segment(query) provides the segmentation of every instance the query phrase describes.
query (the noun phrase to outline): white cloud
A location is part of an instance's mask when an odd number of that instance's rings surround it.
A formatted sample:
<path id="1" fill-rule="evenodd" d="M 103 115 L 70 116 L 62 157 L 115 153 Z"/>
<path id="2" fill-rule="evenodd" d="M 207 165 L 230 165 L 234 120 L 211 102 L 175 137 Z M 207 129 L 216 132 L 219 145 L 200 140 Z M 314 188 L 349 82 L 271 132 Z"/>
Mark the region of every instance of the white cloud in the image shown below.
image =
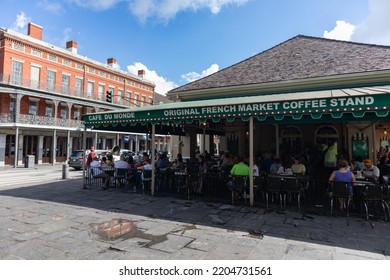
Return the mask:
<path id="1" fill-rule="evenodd" d="M 119 2 L 124 1 L 122 0 L 68 0 L 68 2 L 77 4 L 78 5 L 85 8 L 92 8 L 98 10 L 104 10 L 109 9 L 114 6 Z"/>
<path id="2" fill-rule="evenodd" d="M 369 8 L 370 12 L 367 18 L 362 22 L 354 25 L 345 21 L 340 20 L 336 22 L 336 27 L 330 31 L 325 31 L 323 36 L 326 38 L 352 41 L 357 42 L 385 45 L 390 45 L 390 29 L 387 27 L 390 26 L 390 18 L 388 15 L 390 11 L 390 1 L 386 0 L 369 0 Z"/>
<path id="3" fill-rule="evenodd" d="M 370 13 L 366 20 L 361 23 L 357 25 L 354 33 L 351 38 L 353 41 L 369 43 L 385 45 L 390 45 L 390 19 L 389 15 L 390 9 L 390 1 L 386 0 L 369 0 Z"/>
<path id="4" fill-rule="evenodd" d="M 131 73 L 135 75 L 138 75 L 138 70 L 145 70 L 145 74 L 144 78 L 153 82 L 156 84 L 155 91 L 156 92 L 164 95 L 169 91 L 178 86 L 173 81 L 169 81 L 169 80 L 163 77 L 158 75 L 155 70 L 150 70 L 143 64 L 139 62 L 136 62 L 131 65 L 127 66 L 127 70 Z"/>
<path id="5" fill-rule="evenodd" d="M 47 0 L 43 0 L 43 1 L 38 2 L 37 6 L 52 13 L 58 15 L 64 13 L 65 11 L 61 4 L 57 2 L 55 3 Z"/>
<path id="6" fill-rule="evenodd" d="M 19 12 L 21 13 L 17 14 L 16 19 L 14 23 L 14 27 L 12 29 L 19 31 L 24 29 L 31 20 L 31 18 L 26 16 L 27 15 L 23 12 Z"/>
<path id="7" fill-rule="evenodd" d="M 73 3 L 81 7 L 90 8 L 97 10 L 104 10 L 109 9 L 121 2 L 127 2 L 131 13 L 138 18 L 141 22 L 145 22 L 149 18 L 156 18 L 161 21 L 166 22 L 175 17 L 177 13 L 190 10 L 195 11 L 202 9 L 209 9 L 214 14 L 218 14 L 222 8 L 222 7 L 230 4 L 241 5 L 246 3 L 251 0 L 66 0 L 70 3 Z"/>
<path id="8" fill-rule="evenodd" d="M 208 8 L 214 14 L 218 14 L 223 6 L 230 4 L 234 4 L 238 5 L 243 4 L 250 0 L 183 0 L 179 1 L 175 0 L 129 0 L 129 7 L 131 11 L 141 22 L 145 22 L 149 18 L 155 17 L 160 20 L 166 22 L 175 17 L 178 12 L 189 10 L 196 11 L 200 9 Z"/>
<path id="9" fill-rule="evenodd" d="M 217 64 L 212 64 L 210 67 L 200 73 L 194 72 L 190 72 L 186 74 L 181 75 L 182 79 L 184 79 L 188 84 L 188 82 L 192 82 L 199 79 L 207 76 L 219 71 L 219 65 Z"/>
<path id="10" fill-rule="evenodd" d="M 329 31 L 324 31 L 324 33 L 323 37 L 325 38 L 332 39 L 349 41 L 356 27 L 353 25 L 349 23 L 344 21 L 339 20 L 337 21 L 336 22 L 336 26 L 333 30 Z"/>

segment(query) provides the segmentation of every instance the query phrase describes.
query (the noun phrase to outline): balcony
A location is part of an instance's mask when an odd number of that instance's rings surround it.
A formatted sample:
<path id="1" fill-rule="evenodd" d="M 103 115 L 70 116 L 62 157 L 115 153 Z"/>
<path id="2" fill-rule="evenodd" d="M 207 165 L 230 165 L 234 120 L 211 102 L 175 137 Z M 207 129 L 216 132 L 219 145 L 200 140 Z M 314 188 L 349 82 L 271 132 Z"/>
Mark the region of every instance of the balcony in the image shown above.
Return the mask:
<path id="1" fill-rule="evenodd" d="M 0 74 L 0 84 L 10 85 L 13 86 L 17 86 L 21 88 L 32 90 L 37 90 L 57 94 L 63 96 L 77 97 L 86 98 L 93 100 L 99 101 L 98 96 L 94 96 L 82 91 L 82 89 L 78 88 L 72 88 L 55 85 L 48 84 L 43 81 L 38 81 L 29 79 L 17 78 L 13 77 L 9 74 Z"/>
<path id="2" fill-rule="evenodd" d="M 82 121 L 78 120 L 63 119 L 59 118 L 39 116 L 33 115 L 20 114 L 19 117 L 18 123 L 21 124 L 25 124 L 41 126 L 52 126 L 68 128 L 78 128 L 83 126 Z M 15 115 L 9 114 L 0 114 L 0 123 L 15 123 L 16 119 Z"/>

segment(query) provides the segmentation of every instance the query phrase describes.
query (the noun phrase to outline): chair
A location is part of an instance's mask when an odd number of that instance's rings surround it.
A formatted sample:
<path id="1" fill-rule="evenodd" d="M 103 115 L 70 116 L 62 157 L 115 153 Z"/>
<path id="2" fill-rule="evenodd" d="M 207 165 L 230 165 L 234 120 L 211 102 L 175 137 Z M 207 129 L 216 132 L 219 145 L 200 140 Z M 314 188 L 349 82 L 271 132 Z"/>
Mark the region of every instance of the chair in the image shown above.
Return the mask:
<path id="1" fill-rule="evenodd" d="M 352 194 L 349 190 L 349 183 L 347 182 L 331 182 L 331 186 L 332 194 L 330 201 L 331 215 L 333 215 L 333 211 L 334 199 L 341 198 L 345 200 L 346 200 L 347 220 L 348 225 L 349 223 L 349 212 L 350 204 L 352 201 Z M 344 207 L 344 205 L 340 205 L 340 207 Z"/>
<path id="2" fill-rule="evenodd" d="M 187 196 L 188 200 L 190 197 L 190 193 L 192 192 L 196 192 L 198 189 L 200 181 L 199 178 L 199 173 L 188 173 L 186 183 L 187 192 Z"/>
<path id="3" fill-rule="evenodd" d="M 363 190 L 362 191 L 362 201 L 365 208 L 366 214 L 366 219 L 369 220 L 369 211 L 372 205 L 375 205 L 379 203 L 381 204 L 384 215 L 384 220 L 387 221 L 387 214 L 389 211 L 389 207 L 385 200 L 383 199 L 383 195 L 384 187 L 381 185 L 375 184 L 377 185 L 371 185 L 365 186 Z"/>
<path id="4" fill-rule="evenodd" d="M 104 171 L 101 170 L 100 167 L 88 167 L 87 171 L 86 184 L 87 185 L 89 185 L 92 190 L 93 187 L 100 188 L 104 188 L 104 183 L 106 179 L 103 175 Z"/>
<path id="5" fill-rule="evenodd" d="M 151 185 L 152 177 L 152 170 L 143 170 L 138 172 L 142 173 L 141 174 L 141 180 L 142 192 L 145 193 L 145 186 L 150 189 Z"/>
<path id="6" fill-rule="evenodd" d="M 268 176 L 266 180 L 266 192 L 265 190 L 266 198 L 266 206 L 268 210 L 269 202 L 269 195 L 270 193 L 272 195 L 272 199 L 274 194 L 279 195 L 280 204 L 280 208 L 282 208 L 283 198 L 282 200 L 283 185 L 281 180 L 282 179 L 278 177 Z"/>
<path id="7" fill-rule="evenodd" d="M 167 184 L 167 172 L 168 174 L 167 168 L 158 168 L 156 171 L 156 191 L 161 190 L 165 188 Z"/>
<path id="8" fill-rule="evenodd" d="M 297 196 L 297 199 L 298 211 L 300 210 L 301 198 L 302 195 L 303 197 L 303 188 L 301 183 L 299 179 L 297 178 L 284 178 L 283 181 L 283 195 L 284 205 L 286 208 L 286 204 L 287 196 Z"/>
<path id="9" fill-rule="evenodd" d="M 115 189 L 118 189 L 118 184 L 119 186 L 120 187 L 124 187 L 124 188 L 126 191 L 128 170 L 127 168 L 115 168 L 114 177 L 114 185 Z"/>
<path id="10" fill-rule="evenodd" d="M 264 180 L 264 175 L 260 174 L 260 176 L 254 176 L 254 184 L 253 189 L 254 195 L 256 198 L 257 194 L 257 193 L 261 193 L 263 199 L 264 197 L 265 199 Z"/>
<path id="11" fill-rule="evenodd" d="M 240 176 L 236 175 L 232 177 L 232 182 L 229 187 L 232 193 L 232 204 L 234 204 L 236 196 L 234 195 L 237 193 L 239 197 L 240 196 L 240 192 L 244 199 L 245 204 L 246 203 L 247 195 L 247 189 L 248 183 L 247 185 L 248 177 L 249 176 Z"/>

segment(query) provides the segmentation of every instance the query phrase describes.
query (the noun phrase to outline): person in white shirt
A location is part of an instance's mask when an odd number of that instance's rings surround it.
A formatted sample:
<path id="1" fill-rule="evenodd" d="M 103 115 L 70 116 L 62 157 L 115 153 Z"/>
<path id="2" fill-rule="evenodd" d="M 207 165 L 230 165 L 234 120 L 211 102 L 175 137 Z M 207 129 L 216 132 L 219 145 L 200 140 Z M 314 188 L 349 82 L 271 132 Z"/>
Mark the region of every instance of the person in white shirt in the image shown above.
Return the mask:
<path id="1" fill-rule="evenodd" d="M 364 166 L 362 170 L 362 175 L 367 179 L 371 179 L 376 180 L 378 179 L 380 175 L 380 171 L 379 168 L 373 165 L 371 160 L 369 159 L 365 159 L 363 163 L 364 163 Z"/>
<path id="2" fill-rule="evenodd" d="M 146 160 L 146 164 L 143 165 L 138 167 L 137 169 L 140 170 L 149 170 L 151 171 L 153 167 L 151 163 L 151 161 L 152 160 L 148 159 Z M 144 176 L 143 171 L 141 175 L 141 180 L 144 180 Z"/>
<path id="3" fill-rule="evenodd" d="M 114 167 L 115 169 L 120 168 L 126 169 L 130 166 L 128 166 L 128 162 L 125 159 L 124 155 L 121 155 L 119 160 L 115 161 L 114 163 Z"/>
<path id="4" fill-rule="evenodd" d="M 97 156 L 95 156 L 92 161 L 90 165 L 92 172 L 94 178 L 103 178 L 104 180 L 103 190 L 104 189 L 108 189 L 109 182 L 110 178 L 110 176 L 102 170 L 102 167 Z"/>

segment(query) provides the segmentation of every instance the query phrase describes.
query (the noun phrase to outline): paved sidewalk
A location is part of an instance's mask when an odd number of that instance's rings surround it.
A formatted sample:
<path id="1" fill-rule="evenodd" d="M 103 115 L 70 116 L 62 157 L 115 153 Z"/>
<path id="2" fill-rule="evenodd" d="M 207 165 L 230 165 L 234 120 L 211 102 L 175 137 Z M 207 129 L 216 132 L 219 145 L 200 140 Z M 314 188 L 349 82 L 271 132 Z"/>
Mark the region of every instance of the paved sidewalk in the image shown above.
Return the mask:
<path id="1" fill-rule="evenodd" d="M 9 186 L 0 188 L 0 259 L 106 259 L 272 259 L 281 260 L 322 259 L 326 260 L 339 259 L 367 259 L 386 260 L 390 259 L 390 223 L 377 221 L 372 224 L 362 219 L 351 218 L 349 227 L 344 217 L 305 215 L 289 211 L 267 211 L 263 208 L 256 208 L 209 203 L 198 201 L 111 191 L 93 190 L 84 190 L 81 186 L 81 178 L 56 181 L 28 187 L 28 182 L 22 187 Z M 57 165 L 51 168 L 46 167 L 46 172 L 61 172 Z M 19 169 L 7 170 L 16 176 Z M 5 170 L 0 170 L 0 181 L 3 175 Z"/>

